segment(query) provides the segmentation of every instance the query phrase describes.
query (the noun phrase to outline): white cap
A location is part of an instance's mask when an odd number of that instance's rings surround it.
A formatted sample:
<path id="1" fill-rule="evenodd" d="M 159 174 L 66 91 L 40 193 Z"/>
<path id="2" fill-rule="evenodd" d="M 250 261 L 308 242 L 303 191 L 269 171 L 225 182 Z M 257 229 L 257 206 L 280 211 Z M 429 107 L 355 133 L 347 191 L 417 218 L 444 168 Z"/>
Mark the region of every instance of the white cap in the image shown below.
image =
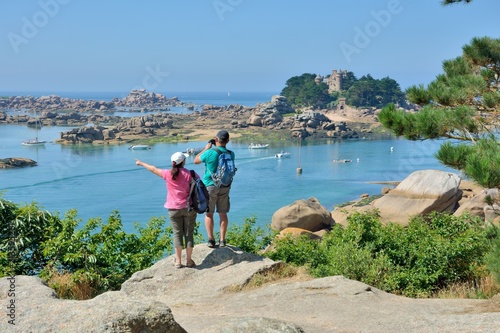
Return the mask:
<path id="1" fill-rule="evenodd" d="M 171 157 L 171 161 L 176 163 L 174 164 L 178 165 L 185 161 L 185 155 L 181 152 L 175 152 Z"/>

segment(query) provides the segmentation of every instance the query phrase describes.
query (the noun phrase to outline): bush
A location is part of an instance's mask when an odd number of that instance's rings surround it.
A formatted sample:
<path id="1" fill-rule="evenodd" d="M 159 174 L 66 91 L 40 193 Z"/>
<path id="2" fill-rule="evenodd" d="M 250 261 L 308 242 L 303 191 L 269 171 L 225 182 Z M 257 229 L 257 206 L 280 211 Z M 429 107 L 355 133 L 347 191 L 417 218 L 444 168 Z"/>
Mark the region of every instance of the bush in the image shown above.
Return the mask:
<path id="1" fill-rule="evenodd" d="M 57 225 L 59 220 L 47 211 L 42 211 L 35 202 L 22 206 L 18 206 L 11 202 L 0 197 L 0 228 L 1 232 L 0 245 L 0 277 L 3 276 L 20 274 L 27 275 L 33 275 L 39 273 L 46 263 L 46 259 L 42 253 L 41 246 L 43 241 L 54 236 L 48 229 L 49 225 Z"/>
<path id="2" fill-rule="evenodd" d="M 385 233 L 381 237 L 379 247 L 385 251 L 394 267 L 390 285 L 394 285 L 395 289 L 387 291 L 403 293 L 408 296 L 428 296 L 437 290 L 458 282 L 470 281 L 481 278 L 483 259 L 489 248 L 489 242 L 483 221 L 477 217 L 472 217 L 466 214 L 459 217 L 444 213 L 435 212 L 425 217 L 418 217 L 411 219 L 407 227 L 391 226 L 384 229 Z"/>
<path id="3" fill-rule="evenodd" d="M 407 227 L 395 224 L 382 225 L 377 213 L 355 213 L 348 217 L 348 227 L 336 225 L 331 232 L 320 241 L 310 240 L 306 237 L 295 238 L 287 237 L 276 241 L 274 245 L 275 251 L 267 255 L 274 260 L 281 260 L 299 266 L 305 265 L 309 266 L 313 275 L 317 277 L 340 275 L 366 283 L 385 291 L 412 297 L 429 297 L 437 291 L 453 284 L 479 281 L 485 277 L 484 262 L 485 256 L 491 248 L 491 238 L 495 241 L 498 247 L 496 251 L 500 252 L 500 241 L 498 235 L 485 228 L 484 222 L 480 218 L 463 215 L 459 217 L 444 213 L 433 213 L 423 217 L 412 218 Z M 499 254 L 495 252 L 488 257 L 491 261 L 490 270 L 494 267 L 500 272 Z"/>
<path id="4" fill-rule="evenodd" d="M 242 251 L 250 253 L 257 253 L 267 247 L 271 242 L 274 237 L 275 233 L 272 232 L 268 225 L 267 230 L 265 230 L 259 227 L 255 227 L 256 217 L 246 218 L 242 226 L 240 226 L 233 224 L 228 228 L 226 235 L 226 239 L 232 245 L 239 247 Z"/>
<path id="5" fill-rule="evenodd" d="M 171 237 L 171 227 L 164 228 L 165 219 L 157 218 L 151 218 L 146 227 L 142 228 L 136 225 L 137 234 L 129 234 L 123 231 L 120 215 L 115 211 L 109 217 L 107 223 L 103 223 L 99 218 L 90 219 L 81 229 L 75 230 L 81 220 L 76 218 L 76 211 L 70 209 L 62 221 L 62 230 L 54 237 L 43 242 L 43 254 L 50 261 L 41 272 L 41 277 L 47 280 L 51 279 L 55 273 L 59 275 L 69 271 L 73 276 L 73 281 L 85 284 L 90 283 L 91 287 L 98 293 L 109 290 L 116 290 L 135 272 L 148 267 L 172 250 Z"/>
<path id="6" fill-rule="evenodd" d="M 82 227 L 77 229 L 81 222 L 77 217 L 77 210 L 71 210 L 66 213 L 63 219 L 41 210 L 36 203 L 18 206 L 9 201 L 0 198 L 0 228 L 2 232 L 0 240 L 0 277 L 14 275 L 32 275 L 39 274 L 42 279 L 51 281 L 52 285 L 61 296 L 71 298 L 92 297 L 107 290 L 115 290 L 136 271 L 147 268 L 172 250 L 171 239 L 171 227 L 165 228 L 165 218 L 151 218 L 144 229 L 135 225 L 136 233 L 130 234 L 123 232 L 121 218 L 118 212 L 112 212 L 106 224 L 99 219 L 91 219 Z"/>
<path id="7" fill-rule="evenodd" d="M 492 236 L 492 244 L 491 251 L 487 254 L 485 259 L 487 268 L 491 273 L 496 283 L 500 286 L 500 226 L 493 225 L 489 229 L 490 233 Z"/>

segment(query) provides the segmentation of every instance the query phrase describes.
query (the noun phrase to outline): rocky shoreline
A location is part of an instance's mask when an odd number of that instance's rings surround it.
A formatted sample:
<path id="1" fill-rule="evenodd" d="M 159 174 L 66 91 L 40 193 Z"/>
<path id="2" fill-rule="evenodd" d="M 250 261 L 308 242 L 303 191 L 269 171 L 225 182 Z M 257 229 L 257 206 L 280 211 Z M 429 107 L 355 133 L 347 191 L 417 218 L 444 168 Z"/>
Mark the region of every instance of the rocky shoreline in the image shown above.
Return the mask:
<path id="1" fill-rule="evenodd" d="M 37 98 L 29 96 L 23 97 L 18 96 L 0 99 L 0 124 L 16 124 L 32 126 L 38 121 L 44 126 L 81 126 L 75 129 L 62 133 L 56 143 L 65 144 L 91 143 L 96 144 L 114 144 L 127 143 L 139 140 L 191 140 L 202 139 L 206 131 L 212 132 L 222 127 L 232 131 L 235 137 L 242 135 L 276 135 L 277 131 L 284 137 L 308 139 L 329 138 L 340 139 L 357 138 L 370 134 L 376 121 L 375 110 L 359 110 L 358 116 L 367 115 L 368 123 L 339 117 L 339 110 L 304 110 L 299 113 L 294 110 L 283 96 L 274 96 L 270 102 L 259 104 L 255 107 L 247 107 L 239 105 L 216 106 L 210 105 L 197 106 L 193 104 L 179 101 L 176 97 L 170 98 L 143 90 L 135 90 L 121 100 L 116 98 L 109 102 L 74 100 L 51 95 Z M 108 112 L 142 111 L 145 115 L 131 118 L 109 115 Z M 169 113 L 171 106 L 181 106 L 193 112 L 185 114 Z M 38 114 L 36 118 L 26 114 L 8 115 L 4 110 L 21 110 Z M 343 116 L 348 110 L 341 110 Z"/>

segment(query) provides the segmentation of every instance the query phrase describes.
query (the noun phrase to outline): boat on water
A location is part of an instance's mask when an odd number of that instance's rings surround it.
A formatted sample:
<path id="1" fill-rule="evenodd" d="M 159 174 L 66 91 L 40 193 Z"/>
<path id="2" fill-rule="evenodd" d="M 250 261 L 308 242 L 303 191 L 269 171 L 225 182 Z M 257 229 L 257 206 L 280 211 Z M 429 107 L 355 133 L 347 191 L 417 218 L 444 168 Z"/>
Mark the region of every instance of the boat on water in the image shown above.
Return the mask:
<path id="1" fill-rule="evenodd" d="M 22 145 L 25 146 L 42 146 L 46 144 L 46 141 L 39 141 L 37 136 L 36 138 L 23 141 L 22 140 Z"/>
<path id="2" fill-rule="evenodd" d="M 248 147 L 248 148 L 253 149 L 267 149 L 269 146 L 269 144 L 255 144 L 251 143 Z"/>
<path id="3" fill-rule="evenodd" d="M 45 145 L 46 141 L 38 139 L 38 129 L 39 121 L 37 117 L 35 112 L 35 126 L 36 134 L 35 138 L 27 140 L 21 142 L 23 146 L 41 146 Z"/>
<path id="4" fill-rule="evenodd" d="M 275 157 L 278 158 L 289 158 L 291 154 L 289 153 L 291 152 L 286 152 L 282 151 L 280 152 L 275 154 Z"/>
<path id="5" fill-rule="evenodd" d="M 133 145 L 129 146 L 128 150 L 147 150 L 152 148 L 148 145 L 144 145 L 138 144 L 140 145 Z"/>
<path id="6" fill-rule="evenodd" d="M 334 159 L 333 162 L 336 163 L 349 163 L 353 161 L 350 159 Z"/>
<path id="7" fill-rule="evenodd" d="M 188 148 L 184 153 L 188 155 L 196 155 L 202 151 L 204 149 L 202 148 Z"/>

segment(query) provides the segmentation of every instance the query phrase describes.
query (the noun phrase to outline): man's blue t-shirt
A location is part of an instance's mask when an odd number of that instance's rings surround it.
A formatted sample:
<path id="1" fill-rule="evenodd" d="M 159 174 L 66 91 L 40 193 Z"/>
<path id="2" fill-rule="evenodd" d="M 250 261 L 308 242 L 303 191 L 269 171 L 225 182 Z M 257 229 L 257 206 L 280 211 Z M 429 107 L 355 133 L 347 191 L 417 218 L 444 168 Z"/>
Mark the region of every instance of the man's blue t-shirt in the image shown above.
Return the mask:
<path id="1" fill-rule="evenodd" d="M 200 155 L 200 159 L 205 165 L 205 172 L 203 178 L 203 183 L 207 186 L 213 186 L 214 184 L 212 179 L 211 174 L 216 172 L 218 164 L 218 157 L 219 153 L 212 148 L 207 150 Z M 223 153 L 229 151 L 225 147 L 217 146 L 216 148 L 220 150 L 222 154 Z M 235 154 L 231 150 L 231 156 L 234 161 L 235 159 Z"/>

